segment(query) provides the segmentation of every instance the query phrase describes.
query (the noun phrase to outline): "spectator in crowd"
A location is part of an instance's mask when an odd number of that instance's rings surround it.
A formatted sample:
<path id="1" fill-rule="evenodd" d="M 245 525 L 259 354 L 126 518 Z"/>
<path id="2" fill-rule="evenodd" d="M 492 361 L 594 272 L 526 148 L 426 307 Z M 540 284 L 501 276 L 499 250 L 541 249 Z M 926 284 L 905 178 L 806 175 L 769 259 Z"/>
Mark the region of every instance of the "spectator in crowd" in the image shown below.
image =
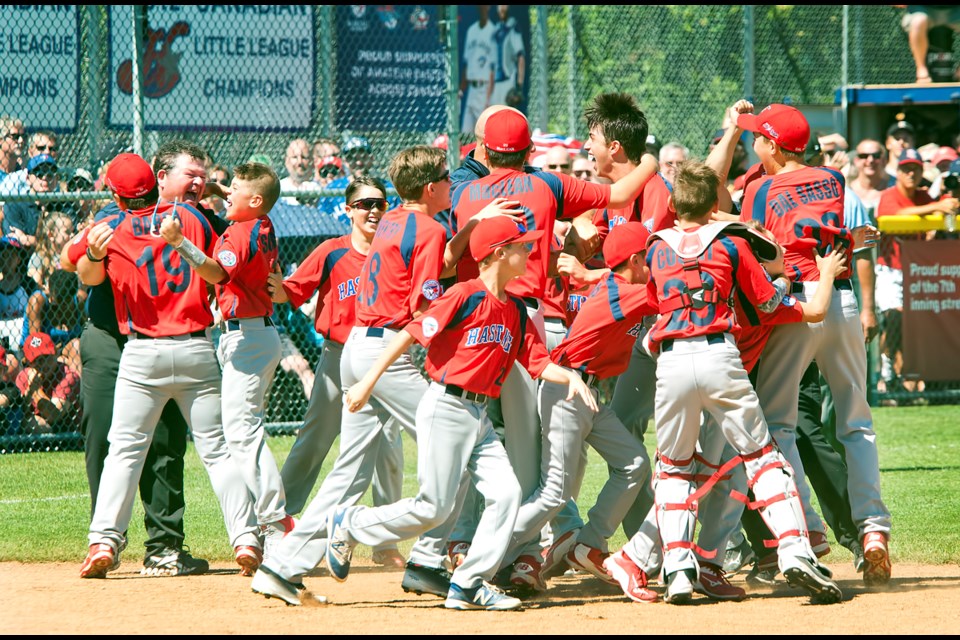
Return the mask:
<path id="1" fill-rule="evenodd" d="M 15 354 L 0 345 L 0 435 L 14 435 L 19 425 L 21 413 L 20 408 L 22 395 L 16 385 L 16 381 L 21 369 L 20 362 Z"/>
<path id="2" fill-rule="evenodd" d="M 662 145 L 657 137 L 653 134 L 649 134 L 646 139 L 646 152 L 659 158 L 659 153 Z"/>
<path id="3" fill-rule="evenodd" d="M 948 26 L 955 30 L 960 30 L 960 7 L 949 5 L 940 6 L 932 5 L 904 5 L 908 8 L 901 22 L 902 29 L 908 34 L 909 43 L 916 69 L 916 84 L 928 84 L 932 82 L 927 63 L 927 56 L 929 49 L 928 30 L 938 26 Z"/>
<path id="4" fill-rule="evenodd" d="M 888 188 L 896 184 L 898 173 L 898 161 L 905 149 L 916 149 L 916 137 L 914 127 L 904 120 L 897 120 L 887 129 L 885 145 L 888 153 L 886 169 L 888 176 Z"/>
<path id="5" fill-rule="evenodd" d="M 569 152 L 565 146 L 553 146 L 548 148 L 544 155 L 543 169 L 553 172 L 568 175 L 572 175 L 572 159 Z"/>
<path id="6" fill-rule="evenodd" d="M 346 174 L 351 180 L 361 176 L 370 174 L 373 168 L 374 158 L 373 150 L 369 141 L 363 137 L 355 136 L 348 139 L 343 147 L 342 158 L 346 166 Z M 344 188 L 348 185 L 344 184 Z"/>
<path id="7" fill-rule="evenodd" d="M 950 167 L 953 162 L 960 158 L 957 152 L 953 147 L 941 146 L 933 156 L 931 163 L 936 171 L 936 176 L 931 182 L 929 192 L 932 198 L 939 198 L 943 190 L 943 177 L 948 172 Z"/>
<path id="8" fill-rule="evenodd" d="M 860 198 L 867 210 L 869 216 L 874 219 L 876 208 L 880 198 L 881 192 L 889 186 L 887 173 L 884 171 L 886 151 L 879 141 L 871 139 L 864 139 L 858 143 L 853 160 L 856 176 L 850 183 L 850 187 Z"/>
<path id="9" fill-rule="evenodd" d="M 22 263 L 24 251 L 18 240 L 11 236 L 2 236 L 0 240 L 0 340 L 4 340 L 7 347 L 14 347 L 20 343 L 23 318 L 29 297 L 29 292 L 34 288 L 23 274 Z"/>
<path id="10" fill-rule="evenodd" d="M 228 189 L 231 182 L 230 171 L 221 165 L 215 164 L 208 169 L 208 173 L 207 184 L 218 184 Z M 214 212 L 218 217 L 222 218 L 225 216 L 226 206 L 225 200 L 219 195 L 211 193 L 201 200 L 201 204 L 208 209 Z"/>
<path id="11" fill-rule="evenodd" d="M 76 273 L 59 269 L 52 272 L 42 288 L 34 292 L 29 298 L 23 326 L 24 344 L 29 334 L 43 333 L 50 336 L 57 348 L 57 357 L 73 370 L 79 373 L 82 367 L 79 350 L 79 337 L 82 331 L 85 318 L 80 292 L 80 283 Z"/>
<path id="12" fill-rule="evenodd" d="M 39 222 L 42 216 L 55 208 L 51 203 L 29 202 L 12 202 L 4 204 L 2 227 L 3 235 L 14 236 L 23 247 L 31 247 L 35 245 Z M 27 164 L 27 180 L 31 194 L 47 193 L 58 190 L 59 176 L 56 160 L 48 154 L 40 154 L 30 158 Z"/>
<path id="13" fill-rule="evenodd" d="M 92 218 L 96 201 L 92 199 L 81 199 L 77 201 L 69 201 L 61 203 L 61 210 L 69 215 L 77 226 Z M 69 179 L 62 181 L 65 191 L 73 192 L 94 191 L 94 180 L 92 174 L 84 168 L 77 168 Z"/>
<path id="14" fill-rule="evenodd" d="M 28 335 L 23 347 L 24 367 L 17 377 L 16 384 L 27 405 L 21 428 L 22 432 L 37 434 L 75 430 L 74 420 L 77 413 L 80 385 L 80 378 L 77 372 L 57 360 L 57 349 L 50 336 L 41 332 Z"/>
<path id="15" fill-rule="evenodd" d="M 306 191 L 316 190 L 321 187 L 312 179 L 314 171 L 312 149 L 306 140 L 298 138 L 290 142 L 287 148 L 284 163 L 288 175 L 281 180 L 281 191 Z M 284 203 L 293 205 L 304 204 L 303 200 L 290 196 L 282 198 Z"/>
<path id="16" fill-rule="evenodd" d="M 573 158 L 572 171 L 574 176 L 582 180 L 592 182 L 596 182 L 597 175 L 595 170 L 594 161 L 590 159 L 588 155 L 581 153 Z"/>
<path id="17" fill-rule="evenodd" d="M 21 120 L 7 115 L 0 115 L 0 184 L 10 174 L 16 171 L 20 165 L 25 137 L 23 124 Z"/>
<path id="18" fill-rule="evenodd" d="M 321 187 L 327 187 L 331 182 L 343 176 L 343 162 L 341 158 L 336 155 L 328 155 L 315 158 L 315 166 L 316 168 L 314 181 Z"/>
<path id="19" fill-rule="evenodd" d="M 313 142 L 313 156 L 315 163 L 315 169 L 314 182 L 322 183 L 320 170 L 321 166 L 320 161 L 329 157 L 341 158 L 341 148 L 339 143 L 330 138 L 319 138 Z M 341 162 L 341 170 L 342 168 L 342 160 Z"/>
<path id="20" fill-rule="evenodd" d="M 896 236 L 884 235 L 881 239 L 876 268 L 876 297 L 882 320 L 881 349 L 881 378 L 886 392 L 896 391 L 901 383 L 908 392 L 915 389 L 915 383 L 901 381 L 902 363 L 901 342 L 902 334 L 903 282 L 900 246 L 903 239 L 924 239 L 925 234 L 901 234 Z M 956 213 L 960 208 L 960 200 L 951 196 L 935 202 L 930 196 L 927 190 L 920 187 L 923 164 L 918 152 L 914 149 L 908 148 L 903 151 L 898 161 L 898 171 L 896 184 L 882 192 L 877 209 L 877 218 L 889 215 L 915 215 L 924 216 L 940 211 Z"/>
<path id="21" fill-rule="evenodd" d="M 55 133 L 48 131 L 38 131 L 30 136 L 30 141 L 25 158 L 30 159 L 42 155 L 47 155 L 56 162 L 59 156 L 59 146 L 58 139 Z M 29 181 L 29 166 L 23 166 L 22 168 L 7 175 L 0 183 L 0 196 L 7 195 L 23 195 L 31 192 L 31 185 Z"/>
<path id="22" fill-rule="evenodd" d="M 845 177 L 848 175 L 850 167 L 850 159 L 847 153 L 849 146 L 847 141 L 843 136 L 838 133 L 831 133 L 825 135 L 817 134 L 817 138 L 822 154 L 822 165 L 840 171 Z"/>
<path id="23" fill-rule="evenodd" d="M 668 185 L 672 186 L 676 175 L 676 171 L 679 164 L 689 159 L 689 150 L 678 142 L 674 141 L 668 143 L 661 148 L 659 154 L 660 170 L 661 174 Z"/>
<path id="24" fill-rule="evenodd" d="M 28 262 L 27 273 L 37 284 L 37 286 L 43 288 L 47 282 L 48 275 L 60 267 L 60 253 L 63 247 L 72 237 L 75 230 L 75 224 L 70 216 L 62 212 L 50 212 L 41 219 L 39 233 L 34 253 L 30 257 Z"/>

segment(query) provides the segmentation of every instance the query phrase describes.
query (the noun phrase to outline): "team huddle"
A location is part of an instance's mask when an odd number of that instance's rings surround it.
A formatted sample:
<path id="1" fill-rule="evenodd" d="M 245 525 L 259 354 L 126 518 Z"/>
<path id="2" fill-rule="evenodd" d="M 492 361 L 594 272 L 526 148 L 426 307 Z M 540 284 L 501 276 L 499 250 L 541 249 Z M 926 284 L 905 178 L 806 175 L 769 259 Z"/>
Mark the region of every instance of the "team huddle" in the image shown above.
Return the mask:
<path id="1" fill-rule="evenodd" d="M 139 155 L 121 154 L 105 175 L 118 210 L 79 235 L 63 253 L 87 285 L 110 281 L 120 331 L 128 337 L 119 362 L 113 420 L 81 578 L 102 578 L 118 566 L 136 492 L 160 413 L 170 399 L 180 407 L 217 496 L 237 562 L 256 593 L 300 605 L 304 575 L 323 564 L 337 582 L 348 579 L 354 547 L 368 544 L 378 563 L 404 568 L 403 590 L 440 596 L 448 609 L 512 610 L 548 588 L 548 581 L 573 569 L 620 587 L 633 602 L 688 603 L 696 591 L 716 600 L 741 600 L 747 592 L 726 579 L 724 556 L 745 529 L 758 558 L 751 577 L 770 584 L 778 574 L 819 604 L 839 603 L 844 595 L 819 558 L 829 552 L 824 522 L 813 508 L 798 442 L 798 387 L 814 360 L 834 395 L 837 437 L 845 451 L 845 513 L 858 531 L 847 544 L 868 586 L 888 582 L 890 515 L 880 496 L 877 450 L 866 395 L 866 351 L 851 279 L 853 253 L 874 241 L 870 231 L 844 225 L 844 179 L 837 171 L 803 164 L 811 129 L 800 111 L 774 104 L 757 114 L 742 100 L 728 110 L 729 126 L 705 162 L 684 162 L 669 185 L 646 150 L 647 120 L 630 95 L 597 95 L 585 113 L 599 184 L 526 166 L 533 146 L 527 117 L 509 106 L 489 107 L 476 120 L 477 148 L 451 173 L 443 150 L 419 145 L 402 150 L 390 162 L 389 177 L 403 204 L 387 212 L 387 187 L 375 177 L 358 177 L 345 190 L 352 232 L 321 244 L 287 279 L 277 270 L 277 243 L 268 214 L 281 193 L 274 170 L 253 162 L 238 167 L 226 199 L 229 227 L 219 235 L 194 205 L 160 198 L 153 169 Z M 263 427 L 264 401 L 281 355 L 280 339 L 271 319 L 274 303 L 302 304 L 318 293 L 315 327 L 325 340 L 305 421 L 281 470 L 269 451 Z M 731 203 L 725 184 L 737 139 L 752 131 L 759 165 L 748 174 L 741 203 Z M 588 444 L 604 458 L 610 474 L 584 520 L 578 503 Z M 418 494 L 403 499 L 401 428 L 417 442 Z M 338 434 L 341 453 L 309 503 L 322 463 Z M 214 350 L 208 284 L 213 287 L 223 333 Z M 652 462 L 642 442 L 648 419 L 655 419 L 657 454 Z M 426 350 L 425 378 L 410 356 L 415 342 Z M 600 382 L 617 379 L 610 406 L 601 403 Z M 614 553 L 607 543 L 621 525 L 630 540 Z M 396 543 L 417 539 L 406 561 Z M 357 505 L 372 484 L 374 507 Z"/>

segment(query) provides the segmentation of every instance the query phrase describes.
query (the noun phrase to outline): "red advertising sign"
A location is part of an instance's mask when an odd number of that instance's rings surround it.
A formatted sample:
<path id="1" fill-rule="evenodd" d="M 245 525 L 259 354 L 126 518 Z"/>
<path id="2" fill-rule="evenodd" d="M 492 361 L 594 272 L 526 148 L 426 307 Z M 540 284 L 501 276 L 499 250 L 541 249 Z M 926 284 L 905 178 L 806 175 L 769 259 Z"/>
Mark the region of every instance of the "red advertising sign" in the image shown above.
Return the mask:
<path id="1" fill-rule="evenodd" d="M 926 381 L 960 381 L 960 240 L 935 240 L 931 241 L 903 241 L 902 246 L 903 282 L 903 315 L 902 332 L 903 374 L 915 374 Z"/>

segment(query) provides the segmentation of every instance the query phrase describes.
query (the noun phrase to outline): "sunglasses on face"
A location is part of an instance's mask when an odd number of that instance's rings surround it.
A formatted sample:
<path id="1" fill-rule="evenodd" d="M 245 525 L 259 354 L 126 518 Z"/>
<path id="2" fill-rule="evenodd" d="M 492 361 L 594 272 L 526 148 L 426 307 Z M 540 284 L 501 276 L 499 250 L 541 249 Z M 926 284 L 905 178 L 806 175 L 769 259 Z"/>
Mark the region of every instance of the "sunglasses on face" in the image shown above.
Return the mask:
<path id="1" fill-rule="evenodd" d="M 547 167 L 549 169 L 554 170 L 569 169 L 571 165 L 567 164 L 548 164 Z"/>
<path id="2" fill-rule="evenodd" d="M 58 146 L 54 145 L 37 145 L 36 148 L 39 152 L 55 152 L 58 150 Z"/>
<path id="3" fill-rule="evenodd" d="M 33 173 L 34 176 L 41 180 L 49 180 L 57 176 L 57 172 L 54 170 L 41 170 Z"/>
<path id="4" fill-rule="evenodd" d="M 319 169 L 319 175 L 323 178 L 333 177 L 339 174 L 339 169 L 335 166 L 325 166 Z"/>
<path id="5" fill-rule="evenodd" d="M 20 132 L 21 133 L 9 133 L 4 136 L 5 139 L 14 140 L 24 140 L 24 133 Z"/>
<path id="6" fill-rule="evenodd" d="M 450 174 L 449 170 L 445 170 L 441 175 L 434 179 L 429 182 L 436 183 L 442 182 L 448 180 Z"/>
<path id="7" fill-rule="evenodd" d="M 876 152 L 872 153 L 858 153 L 857 158 L 861 160 L 866 160 L 871 159 L 876 160 L 880 160 L 883 156 L 882 152 Z"/>
<path id="8" fill-rule="evenodd" d="M 582 178 L 589 178 L 593 176 L 592 170 L 586 169 L 582 170 L 574 171 L 574 176 Z"/>
<path id="9" fill-rule="evenodd" d="M 367 211 L 379 210 L 380 211 L 385 211 L 387 206 L 387 201 L 383 198 L 363 198 L 355 201 L 350 204 L 351 207 L 361 209 Z"/>

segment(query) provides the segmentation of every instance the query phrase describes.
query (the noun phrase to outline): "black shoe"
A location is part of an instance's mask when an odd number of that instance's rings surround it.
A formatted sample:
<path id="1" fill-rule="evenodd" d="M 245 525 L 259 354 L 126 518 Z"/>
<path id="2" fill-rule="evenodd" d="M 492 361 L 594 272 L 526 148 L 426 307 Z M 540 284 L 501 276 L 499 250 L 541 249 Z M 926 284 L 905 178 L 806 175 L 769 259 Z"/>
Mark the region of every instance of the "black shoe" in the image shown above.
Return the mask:
<path id="1" fill-rule="evenodd" d="M 408 562 L 405 571 L 401 584 L 403 591 L 408 593 L 412 592 L 418 595 L 429 594 L 445 598 L 447 597 L 450 587 L 451 574 L 445 570 L 428 567 Z"/>
<path id="2" fill-rule="evenodd" d="M 831 580 L 832 576 L 831 572 L 817 562 L 804 558 L 795 558 L 792 566 L 784 571 L 784 576 L 790 586 L 804 589 L 811 595 L 811 604 L 833 604 L 842 601 L 842 593 L 837 584 Z"/>
<path id="3" fill-rule="evenodd" d="M 192 557 L 187 548 L 176 549 L 169 547 L 165 547 L 152 553 L 145 558 L 141 575 L 148 576 L 176 576 L 197 575 L 205 573 L 209 570 L 209 564 L 206 560 Z"/>

